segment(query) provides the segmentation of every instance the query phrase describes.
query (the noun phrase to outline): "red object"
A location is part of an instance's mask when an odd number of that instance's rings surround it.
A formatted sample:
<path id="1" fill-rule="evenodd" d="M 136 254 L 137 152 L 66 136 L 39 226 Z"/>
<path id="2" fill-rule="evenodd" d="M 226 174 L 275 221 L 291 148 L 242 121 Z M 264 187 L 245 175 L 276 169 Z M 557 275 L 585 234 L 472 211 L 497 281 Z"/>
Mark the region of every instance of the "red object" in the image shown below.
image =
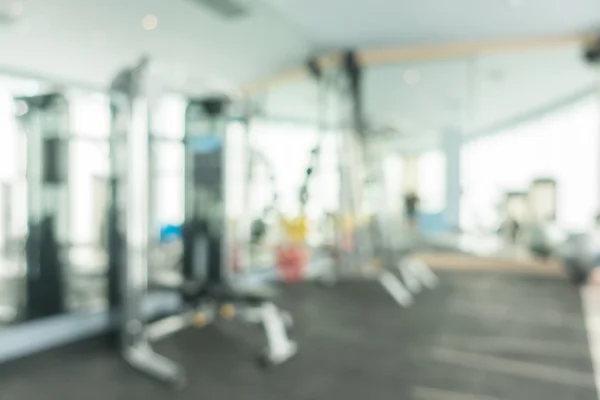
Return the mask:
<path id="1" fill-rule="evenodd" d="M 302 246 L 298 245 L 282 245 L 277 250 L 277 265 L 280 277 L 284 282 L 293 283 L 302 281 L 304 277 L 304 272 L 308 257 L 306 249 Z"/>
<path id="2" fill-rule="evenodd" d="M 238 273 L 241 271 L 240 254 L 239 246 L 235 245 L 232 250 L 232 269 L 234 273 Z"/>
<path id="3" fill-rule="evenodd" d="M 588 280 L 588 284 L 592 286 L 600 286 L 600 267 L 595 267 L 592 271 L 589 276 Z"/>

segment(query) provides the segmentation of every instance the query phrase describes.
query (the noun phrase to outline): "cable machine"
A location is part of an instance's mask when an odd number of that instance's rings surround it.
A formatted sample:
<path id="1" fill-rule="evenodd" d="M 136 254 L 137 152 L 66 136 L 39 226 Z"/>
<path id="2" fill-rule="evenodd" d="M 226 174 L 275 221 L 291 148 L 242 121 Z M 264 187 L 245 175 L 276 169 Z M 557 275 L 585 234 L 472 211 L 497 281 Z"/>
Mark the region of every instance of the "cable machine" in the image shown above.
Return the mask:
<path id="1" fill-rule="evenodd" d="M 183 289 L 186 304 L 204 310 L 205 322 L 210 322 L 219 310 L 221 315 L 231 314 L 226 310 L 235 310 L 245 321 L 258 322 L 263 326 L 267 343 L 265 350 L 259 356 L 259 361 L 267 366 L 283 363 L 297 352 L 297 345 L 287 337 L 291 319 L 288 314 L 281 311 L 272 301 L 273 291 L 266 287 L 245 287 L 234 283 L 231 278 L 234 250 L 238 239 L 234 228 L 226 216 L 227 205 L 230 200 L 226 183 L 228 179 L 227 158 L 227 110 L 230 102 L 222 96 L 189 101 L 186 113 L 185 148 L 185 216 L 183 239 L 184 243 L 183 266 L 185 285 Z"/>
<path id="2" fill-rule="evenodd" d="M 124 70 L 113 82 L 112 100 L 110 204 L 108 215 L 109 249 L 109 295 L 112 308 L 120 312 L 118 343 L 124 358 L 130 365 L 156 379 L 181 388 L 186 382 L 185 372 L 180 365 L 154 352 L 151 342 L 190 325 L 204 326 L 218 316 L 231 317 L 237 314 L 249 322 L 261 322 L 266 334 L 267 346 L 258 358 L 264 365 L 274 365 L 285 361 L 296 353 L 296 344 L 288 338 L 287 331 L 292 320 L 270 300 L 272 292 L 259 288 L 244 288 L 233 285 L 228 276 L 235 235 L 226 217 L 227 187 L 226 148 L 226 109 L 228 102 L 222 98 L 190 100 L 186 112 L 184 192 L 185 216 L 183 231 L 182 283 L 174 288 L 182 295 L 182 313 L 149 324 L 144 318 L 143 305 L 148 289 L 149 209 L 150 166 L 149 103 L 145 93 L 147 60 L 143 58 L 136 67 Z"/>
<path id="3" fill-rule="evenodd" d="M 27 149 L 27 189 L 28 233 L 25 247 L 27 268 L 26 281 L 27 298 L 26 303 L 26 319 L 33 319 L 65 313 L 65 264 L 61 253 L 61 246 L 68 243 L 69 227 L 69 145 L 67 140 L 69 124 L 69 106 L 65 97 L 59 92 L 35 96 L 14 99 L 27 111 L 20 117 L 26 135 Z"/>
<path id="4" fill-rule="evenodd" d="M 107 219 L 109 258 L 109 298 L 111 309 L 120 313 L 117 344 L 124 359 L 135 368 L 158 380 L 180 387 L 185 384 L 186 378 L 184 369 L 174 362 L 154 352 L 143 310 L 143 304 L 148 288 L 148 247 L 149 237 L 148 228 L 149 212 L 149 133 L 148 129 L 149 107 L 146 91 L 145 75 L 148 65 L 148 59 L 143 59 L 133 68 L 124 70 L 116 77 L 111 86 L 110 182 L 110 202 Z"/>
<path id="5" fill-rule="evenodd" d="M 407 257 L 407 252 L 393 248 L 388 236 L 394 234 L 394 230 L 383 229 L 380 223 L 365 221 L 363 198 L 368 184 L 374 185 L 378 182 L 368 182 L 367 167 L 371 166 L 373 178 L 380 172 L 377 167 L 377 160 L 370 160 L 366 151 L 367 135 L 364 112 L 362 85 L 363 72 L 355 53 L 348 52 L 341 55 L 338 74 L 333 82 L 340 121 L 338 121 L 339 137 L 338 144 L 340 184 L 340 211 L 336 232 L 335 258 L 338 266 L 330 276 L 324 276 L 326 282 L 331 284 L 344 275 L 370 277 L 376 278 L 394 299 L 403 307 L 411 305 L 414 301 L 413 294 L 419 292 L 423 286 L 433 288 L 437 283 L 437 279 L 427 266 Z M 312 61 L 306 66 L 319 86 L 319 97 L 323 100 L 328 89 L 318 64 Z M 319 156 L 319 146 L 316 147 L 307 173 L 307 183 L 310 179 Z M 301 191 L 301 202 L 306 202 L 308 182 Z M 324 107 L 325 101 L 319 100 L 320 107 Z M 326 116 L 320 115 L 321 125 Z"/>

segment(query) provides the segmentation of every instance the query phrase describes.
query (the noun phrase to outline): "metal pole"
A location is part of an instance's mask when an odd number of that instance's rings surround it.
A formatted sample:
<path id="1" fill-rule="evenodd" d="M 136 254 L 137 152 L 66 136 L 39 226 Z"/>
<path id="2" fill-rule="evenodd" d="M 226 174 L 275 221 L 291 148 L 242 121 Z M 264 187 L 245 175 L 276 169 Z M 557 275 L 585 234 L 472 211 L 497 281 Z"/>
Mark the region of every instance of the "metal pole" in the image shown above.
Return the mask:
<path id="1" fill-rule="evenodd" d="M 116 294 L 121 303 L 121 322 L 120 326 L 121 350 L 124 358 L 129 364 L 156 379 L 181 387 L 185 382 L 185 374 L 180 366 L 154 352 L 148 340 L 143 311 L 143 305 L 148 286 L 148 253 L 149 163 L 148 101 L 143 92 L 144 87 L 143 74 L 146 68 L 147 60 L 142 59 L 139 65 L 132 69 L 125 69 L 113 81 L 112 89 L 117 91 L 115 98 L 117 100 L 113 115 L 122 121 L 114 121 L 111 137 L 111 169 L 113 173 L 113 184 L 111 221 L 113 225 L 111 235 L 118 236 L 117 221 L 117 205 L 122 199 L 125 217 L 125 255 L 121 257 L 118 244 L 113 243 L 112 250 L 117 250 L 117 254 L 111 256 L 113 278 L 119 280 L 120 285 L 113 285 L 113 290 L 121 290 Z M 116 122 L 122 122 L 126 137 L 120 135 L 121 127 Z M 118 241 L 118 237 L 113 237 L 110 241 Z"/>
<path id="2" fill-rule="evenodd" d="M 128 290 L 124 306 L 124 313 L 126 317 L 125 333 L 127 338 L 135 343 L 141 340 L 143 321 L 141 305 L 148 286 L 147 270 L 148 234 L 148 138 L 147 124 L 148 114 L 147 103 L 145 99 L 133 99 L 131 103 L 131 114 L 126 147 L 127 159 L 126 180 L 127 184 L 126 227 L 126 238 L 127 248 L 126 257 L 125 280 Z"/>

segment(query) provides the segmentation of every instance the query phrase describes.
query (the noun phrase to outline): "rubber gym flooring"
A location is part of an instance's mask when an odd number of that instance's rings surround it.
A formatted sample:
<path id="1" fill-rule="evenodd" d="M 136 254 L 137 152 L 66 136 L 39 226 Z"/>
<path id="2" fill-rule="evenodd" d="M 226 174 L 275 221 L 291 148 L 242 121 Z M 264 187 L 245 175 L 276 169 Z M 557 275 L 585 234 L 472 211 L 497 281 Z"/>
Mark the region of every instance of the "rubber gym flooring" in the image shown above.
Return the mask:
<path id="1" fill-rule="evenodd" d="M 295 333 L 301 352 L 289 363 L 270 370 L 261 370 L 255 366 L 253 354 L 261 345 L 259 329 L 225 322 L 199 330 L 185 330 L 156 345 L 159 352 L 180 362 L 187 368 L 190 382 L 185 391 L 175 392 L 138 374 L 122 362 L 115 352 L 106 351 L 106 339 L 95 339 L 71 345 L 0 366 L 0 400 L 133 399 L 278 399 L 343 399 L 347 400 L 412 399 L 426 400 L 577 399 L 598 399 L 578 290 L 560 279 L 485 272 L 440 272 L 442 285 L 436 290 L 421 293 L 416 304 L 408 309 L 400 309 L 376 282 L 344 282 L 331 289 L 309 284 L 288 287 L 280 302 L 295 315 Z"/>

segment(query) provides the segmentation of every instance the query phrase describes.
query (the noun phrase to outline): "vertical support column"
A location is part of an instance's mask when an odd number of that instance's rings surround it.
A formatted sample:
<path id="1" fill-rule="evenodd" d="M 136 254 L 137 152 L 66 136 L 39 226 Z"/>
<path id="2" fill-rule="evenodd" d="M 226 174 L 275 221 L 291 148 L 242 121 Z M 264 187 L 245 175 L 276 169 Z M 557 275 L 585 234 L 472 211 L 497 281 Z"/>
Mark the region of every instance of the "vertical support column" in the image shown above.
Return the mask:
<path id="1" fill-rule="evenodd" d="M 129 364 L 141 371 L 155 378 L 178 386 L 184 384 L 185 376 L 180 366 L 154 352 L 149 342 L 149 336 L 145 326 L 143 303 L 148 287 L 148 206 L 149 142 L 148 121 L 149 117 L 148 100 L 145 96 L 148 82 L 144 79 L 148 65 L 148 58 L 142 58 L 134 68 L 124 69 L 113 81 L 111 85 L 113 101 L 111 143 L 111 208 L 109 214 L 110 235 L 109 285 L 112 305 L 119 307 L 121 312 L 120 334 L 122 355 Z M 122 212 L 126 223 L 124 228 L 120 223 Z M 121 238 L 126 239 L 124 244 L 120 242 Z"/>
<path id="2" fill-rule="evenodd" d="M 118 311 L 123 305 L 123 291 L 124 285 L 121 281 L 122 271 L 125 267 L 124 253 L 125 249 L 125 228 L 122 219 L 125 208 L 124 200 L 125 196 L 126 182 L 123 176 L 125 167 L 123 164 L 125 160 L 125 153 L 123 145 L 128 127 L 127 117 L 129 113 L 127 101 L 124 97 L 118 97 L 113 94 L 110 105 L 111 119 L 109 142 L 109 177 L 108 206 L 106 212 L 106 229 L 103 235 L 107 244 L 108 258 L 108 296 L 110 311 Z"/>
<path id="3" fill-rule="evenodd" d="M 127 266 L 124 270 L 124 281 L 127 293 L 124 299 L 124 314 L 126 319 L 125 330 L 125 338 L 133 343 L 143 342 L 143 334 L 142 327 L 144 322 L 141 305 L 148 287 L 148 166 L 148 104 L 146 98 L 132 98 L 131 109 L 130 129 L 128 132 L 126 149 L 127 155 L 127 166 L 126 179 L 127 185 L 126 230 L 127 251 L 126 260 Z"/>
<path id="4" fill-rule="evenodd" d="M 461 190 L 461 156 L 462 136 L 459 130 L 451 129 L 444 132 L 443 139 L 443 147 L 446 157 L 446 182 L 445 195 L 446 199 L 445 218 L 446 227 L 450 230 L 456 230 L 460 228 L 460 212 Z"/>

